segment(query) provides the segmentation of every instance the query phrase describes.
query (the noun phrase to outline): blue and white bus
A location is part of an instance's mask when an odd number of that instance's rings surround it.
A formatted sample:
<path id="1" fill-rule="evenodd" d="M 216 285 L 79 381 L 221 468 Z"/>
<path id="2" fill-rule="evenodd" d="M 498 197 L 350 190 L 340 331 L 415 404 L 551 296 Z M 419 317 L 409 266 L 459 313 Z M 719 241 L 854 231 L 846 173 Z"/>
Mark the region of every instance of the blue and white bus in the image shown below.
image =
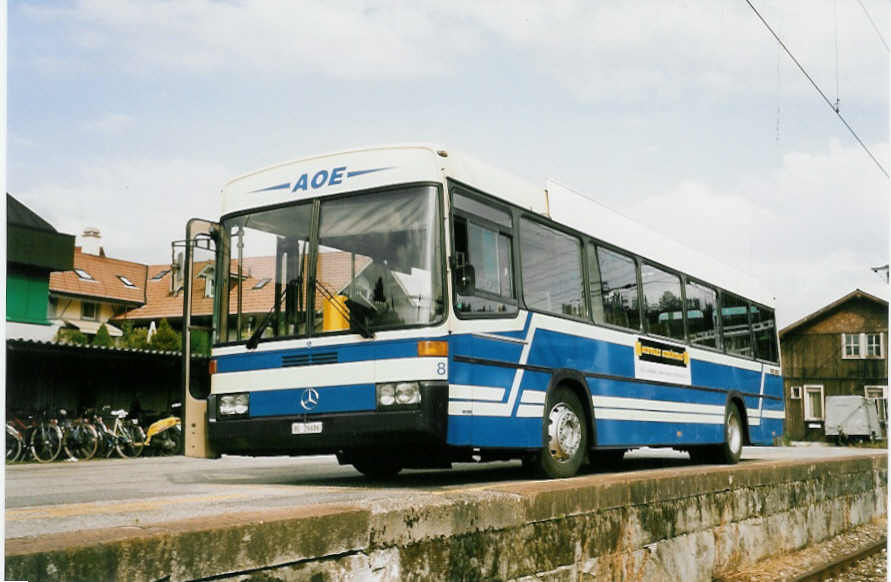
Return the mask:
<path id="1" fill-rule="evenodd" d="M 615 463 L 627 450 L 644 446 L 677 448 L 704 462 L 737 463 L 744 444 L 771 445 L 783 432 L 784 408 L 773 298 L 756 282 L 713 259 L 678 244 L 556 182 L 538 187 L 451 150 L 425 144 L 360 149 L 279 164 L 232 180 L 223 188 L 223 217 L 217 222 L 191 221 L 186 233 L 192 247 L 212 246 L 216 254 L 212 360 L 209 394 L 193 388 L 187 396 L 187 455 L 290 455 L 331 454 L 370 477 L 390 477 L 404 468 L 448 467 L 454 462 L 520 459 L 546 477 L 573 476 L 584 462 Z M 193 278 L 191 260 L 185 280 L 188 288 Z M 186 318 L 192 291 L 186 288 Z M 674 228 L 696 228 L 694 220 Z"/>

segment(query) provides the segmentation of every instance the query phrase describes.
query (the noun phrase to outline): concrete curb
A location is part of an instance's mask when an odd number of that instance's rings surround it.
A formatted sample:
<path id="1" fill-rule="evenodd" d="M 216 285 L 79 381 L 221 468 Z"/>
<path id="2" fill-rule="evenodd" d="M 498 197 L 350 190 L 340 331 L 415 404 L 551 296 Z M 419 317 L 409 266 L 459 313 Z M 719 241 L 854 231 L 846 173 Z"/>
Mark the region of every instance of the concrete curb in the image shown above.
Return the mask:
<path id="1" fill-rule="evenodd" d="M 395 499 L 351 506 L 323 505 L 189 519 L 143 528 L 116 528 L 6 540 L 6 573 L 7 579 L 171 581 L 222 578 L 261 580 L 345 579 L 480 578 L 517 579 L 543 572 L 571 571 L 620 580 L 646 575 L 672 568 L 690 580 L 707 579 L 685 570 L 701 564 L 704 573 L 815 541 L 886 512 L 887 455 L 879 454 L 826 460 L 770 461 L 732 466 L 692 467 L 582 476 L 566 480 L 521 482 L 431 495 L 422 506 Z"/>

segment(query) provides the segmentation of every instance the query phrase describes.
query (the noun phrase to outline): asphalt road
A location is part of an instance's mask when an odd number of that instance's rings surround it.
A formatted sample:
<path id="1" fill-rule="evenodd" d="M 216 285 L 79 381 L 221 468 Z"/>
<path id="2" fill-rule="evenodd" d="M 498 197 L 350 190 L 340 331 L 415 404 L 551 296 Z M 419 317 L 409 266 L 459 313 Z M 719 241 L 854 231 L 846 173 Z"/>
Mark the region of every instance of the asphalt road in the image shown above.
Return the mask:
<path id="1" fill-rule="evenodd" d="M 9 465 L 5 467 L 5 537 L 12 538 L 106 527 L 138 527 L 179 519 L 242 511 L 325 503 L 387 502 L 391 498 L 416 497 L 418 503 L 429 502 L 433 496 L 459 491 L 478 490 L 503 483 L 530 479 L 517 461 L 480 464 L 457 464 L 453 470 L 429 470 L 405 471 L 393 480 L 372 484 L 349 466 L 339 466 L 333 456 L 296 458 L 284 457 L 260 458 L 228 457 L 212 460 L 181 457 L 95 460 L 74 463 L 60 462 L 48 465 L 30 464 Z M 756 463 L 762 460 L 816 458 L 875 453 L 875 449 L 824 447 L 746 447 L 743 452 L 743 463 Z M 620 472 L 691 465 L 687 454 L 665 449 L 643 449 L 627 453 Z"/>

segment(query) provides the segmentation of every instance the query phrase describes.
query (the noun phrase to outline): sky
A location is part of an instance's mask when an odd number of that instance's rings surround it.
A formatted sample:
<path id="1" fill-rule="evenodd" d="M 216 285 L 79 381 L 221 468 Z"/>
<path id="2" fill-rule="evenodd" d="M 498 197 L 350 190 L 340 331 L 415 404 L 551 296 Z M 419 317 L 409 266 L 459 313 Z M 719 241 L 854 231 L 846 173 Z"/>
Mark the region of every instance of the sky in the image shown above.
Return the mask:
<path id="1" fill-rule="evenodd" d="M 170 261 L 170 241 L 182 238 L 189 217 L 219 218 L 221 185 L 233 177 L 273 163 L 365 145 L 431 141 L 460 150 L 543 186 L 552 177 L 659 231 L 762 280 L 777 298 L 777 320 L 782 327 L 857 288 L 888 298 L 888 285 L 870 269 L 889 262 L 889 181 L 744 0 L 576 1 L 362 1 L 224 0 L 31 2 L 8 0 L 7 190 L 61 231 L 79 235 L 85 226 L 99 227 L 108 256 L 154 264 Z M 886 0 L 750 0 L 757 9 L 885 170 L 889 171 L 889 55 L 891 3 Z"/>

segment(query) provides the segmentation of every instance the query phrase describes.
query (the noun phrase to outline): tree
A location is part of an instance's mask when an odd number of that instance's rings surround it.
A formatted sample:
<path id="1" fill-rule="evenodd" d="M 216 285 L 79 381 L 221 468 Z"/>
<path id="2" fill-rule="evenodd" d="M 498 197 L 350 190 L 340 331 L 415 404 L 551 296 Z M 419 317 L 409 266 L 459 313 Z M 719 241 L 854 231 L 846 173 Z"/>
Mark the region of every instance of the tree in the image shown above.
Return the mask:
<path id="1" fill-rule="evenodd" d="M 172 328 L 166 319 L 162 319 L 159 324 L 157 330 L 153 335 L 150 342 L 150 348 L 158 350 L 179 351 L 181 338 Z"/>
<path id="2" fill-rule="evenodd" d="M 125 347 L 132 349 L 149 349 L 149 343 L 147 337 L 147 328 L 137 328 L 132 330 L 124 343 Z"/>
<path id="3" fill-rule="evenodd" d="M 203 330 L 194 330 L 190 335 L 190 343 L 192 354 L 210 355 L 210 347 L 209 336 L 207 332 Z"/>
<path id="4" fill-rule="evenodd" d="M 93 340 L 92 345 L 102 347 L 109 347 L 113 346 L 113 341 L 110 335 L 105 323 L 103 323 L 98 330 Z"/>
<path id="5" fill-rule="evenodd" d="M 57 334 L 57 342 L 67 344 L 86 345 L 88 341 L 86 336 L 78 329 L 64 328 L 60 328 Z"/>

